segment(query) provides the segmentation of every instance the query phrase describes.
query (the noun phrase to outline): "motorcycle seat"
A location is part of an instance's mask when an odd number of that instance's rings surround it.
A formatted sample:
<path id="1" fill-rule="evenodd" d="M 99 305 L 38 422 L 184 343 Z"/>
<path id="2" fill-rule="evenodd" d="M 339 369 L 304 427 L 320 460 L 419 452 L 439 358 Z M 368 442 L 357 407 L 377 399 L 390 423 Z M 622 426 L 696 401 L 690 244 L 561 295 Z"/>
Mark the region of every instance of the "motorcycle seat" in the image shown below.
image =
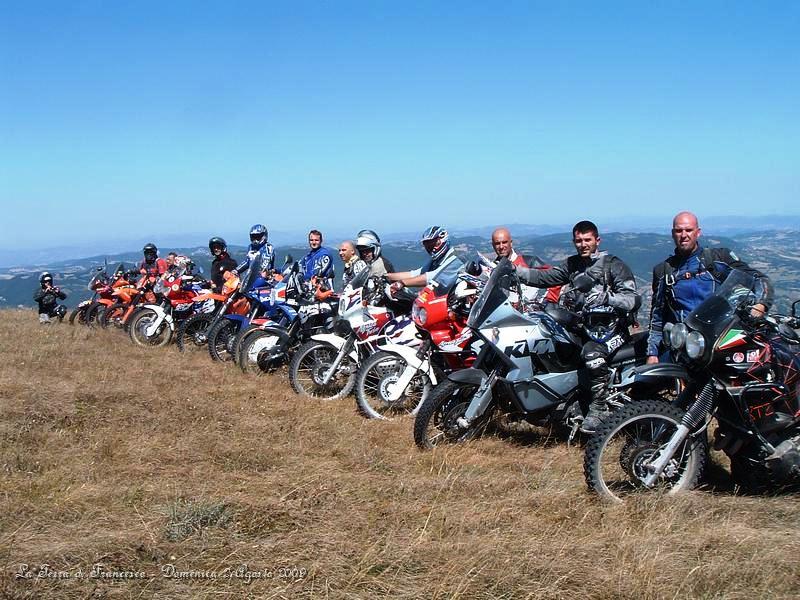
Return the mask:
<path id="1" fill-rule="evenodd" d="M 616 352 L 611 359 L 610 363 L 613 364 L 623 362 L 634 358 L 638 356 L 642 357 L 646 355 L 647 347 L 647 340 L 649 335 L 649 331 L 642 331 L 634 334 L 629 341 Z"/>

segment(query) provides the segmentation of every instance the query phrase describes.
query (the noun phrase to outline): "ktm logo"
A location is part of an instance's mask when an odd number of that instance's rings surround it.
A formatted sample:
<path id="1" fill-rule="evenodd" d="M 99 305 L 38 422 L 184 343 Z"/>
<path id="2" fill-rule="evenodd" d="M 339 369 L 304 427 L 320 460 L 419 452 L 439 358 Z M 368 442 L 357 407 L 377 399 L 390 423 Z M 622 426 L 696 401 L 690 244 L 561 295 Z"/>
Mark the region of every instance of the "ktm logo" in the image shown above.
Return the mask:
<path id="1" fill-rule="evenodd" d="M 554 350 L 553 343 L 549 340 L 542 339 L 540 340 L 536 340 L 531 347 L 526 340 L 517 341 L 511 346 L 506 347 L 503 351 L 504 354 L 510 357 L 521 358 L 534 354 L 542 354 Z"/>

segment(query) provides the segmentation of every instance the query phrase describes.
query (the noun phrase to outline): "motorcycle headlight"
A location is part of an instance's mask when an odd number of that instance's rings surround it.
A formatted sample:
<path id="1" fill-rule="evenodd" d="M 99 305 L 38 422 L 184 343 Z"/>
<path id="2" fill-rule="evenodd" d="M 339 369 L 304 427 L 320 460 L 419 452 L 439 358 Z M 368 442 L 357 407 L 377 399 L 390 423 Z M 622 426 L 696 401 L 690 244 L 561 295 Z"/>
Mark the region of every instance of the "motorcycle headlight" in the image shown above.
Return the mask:
<path id="1" fill-rule="evenodd" d="M 672 329 L 670 333 L 670 346 L 675 350 L 680 349 L 685 343 L 688 332 L 687 327 L 682 323 L 677 323 Z"/>
<path id="2" fill-rule="evenodd" d="M 668 323 L 663 326 L 662 337 L 664 346 L 671 346 L 671 334 L 674 324 L 672 323 Z"/>
<path id="3" fill-rule="evenodd" d="M 685 349 L 688 356 L 692 359 L 696 359 L 700 357 L 704 354 L 706 344 L 704 336 L 699 331 L 691 331 L 686 337 L 685 344 L 686 348 Z"/>
<path id="4" fill-rule="evenodd" d="M 412 309 L 412 318 L 415 322 L 421 326 L 425 325 L 427 321 L 427 310 L 424 308 L 419 308 L 415 305 Z"/>

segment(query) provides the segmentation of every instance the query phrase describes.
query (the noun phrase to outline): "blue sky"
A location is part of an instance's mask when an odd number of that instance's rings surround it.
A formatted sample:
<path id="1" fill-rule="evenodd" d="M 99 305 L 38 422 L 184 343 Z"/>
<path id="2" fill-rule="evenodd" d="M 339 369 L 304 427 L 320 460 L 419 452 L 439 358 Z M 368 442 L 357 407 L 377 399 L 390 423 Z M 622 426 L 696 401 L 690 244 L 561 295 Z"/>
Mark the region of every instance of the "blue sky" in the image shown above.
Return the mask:
<path id="1" fill-rule="evenodd" d="M 233 235 L 259 220 L 275 230 L 420 230 L 432 222 L 457 227 L 511 222 L 562 224 L 589 217 L 612 230 L 616 218 L 666 217 L 685 207 L 704 215 L 800 214 L 800 2 L 394 2 L 376 0 L 360 2 L 5 2 L 0 25 L 0 248 L 41 247 L 43 229 L 49 245 L 166 237 L 179 232 Z"/>

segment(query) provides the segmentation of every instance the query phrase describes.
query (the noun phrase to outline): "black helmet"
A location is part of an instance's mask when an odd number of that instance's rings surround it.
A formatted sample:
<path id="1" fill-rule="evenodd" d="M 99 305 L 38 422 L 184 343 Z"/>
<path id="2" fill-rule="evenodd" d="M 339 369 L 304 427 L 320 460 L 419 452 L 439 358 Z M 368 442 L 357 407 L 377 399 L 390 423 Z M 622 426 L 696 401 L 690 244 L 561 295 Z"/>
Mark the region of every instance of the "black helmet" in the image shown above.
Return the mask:
<path id="1" fill-rule="evenodd" d="M 208 247 L 213 257 L 214 253 L 214 248 L 219 247 L 223 253 L 227 251 L 227 245 L 225 240 L 221 237 L 215 236 L 210 239 L 208 243 Z"/>
<path id="2" fill-rule="evenodd" d="M 143 248 L 143 253 L 145 260 L 149 263 L 154 262 L 158 255 L 158 250 L 154 243 L 147 243 Z"/>
<path id="3" fill-rule="evenodd" d="M 51 284 L 53 283 L 53 279 L 52 275 L 48 272 L 42 272 L 39 279 L 41 285 L 43 286 L 46 282 Z"/>

